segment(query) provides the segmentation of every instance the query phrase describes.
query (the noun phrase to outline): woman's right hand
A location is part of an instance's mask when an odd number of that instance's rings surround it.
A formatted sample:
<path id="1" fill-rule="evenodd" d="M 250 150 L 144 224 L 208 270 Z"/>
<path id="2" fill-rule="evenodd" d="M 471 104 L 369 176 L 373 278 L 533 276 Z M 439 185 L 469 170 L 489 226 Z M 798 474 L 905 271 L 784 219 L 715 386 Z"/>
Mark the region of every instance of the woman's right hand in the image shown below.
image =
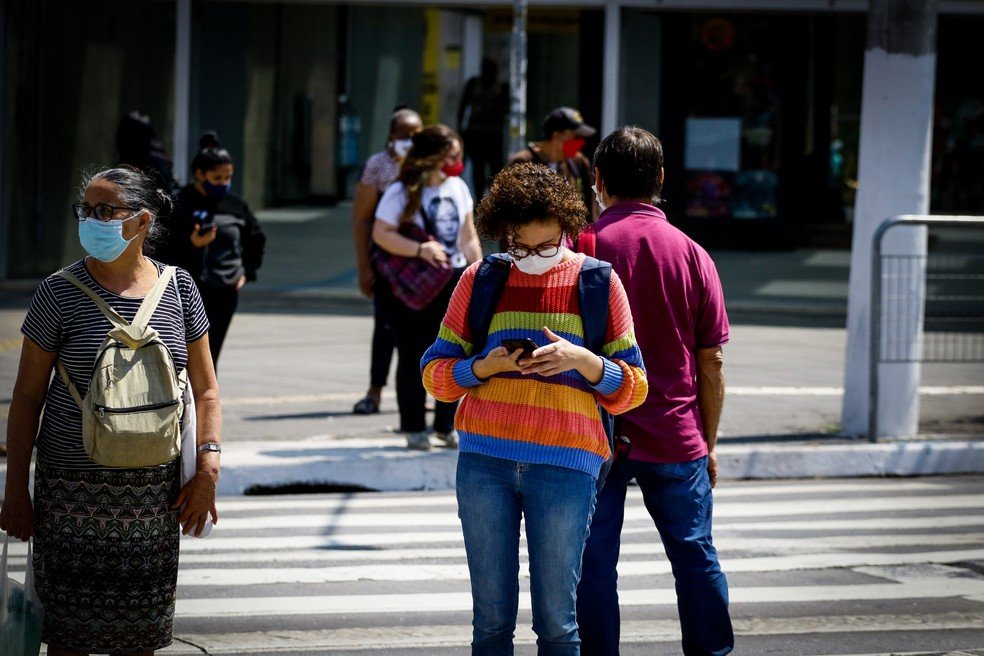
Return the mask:
<path id="1" fill-rule="evenodd" d="M 203 248 L 215 240 L 217 232 L 217 226 L 214 226 L 203 234 L 201 232 L 201 225 L 196 222 L 194 231 L 191 234 L 190 239 L 193 245 L 197 248 Z"/>
<path id="2" fill-rule="evenodd" d="M 6 495 L 0 510 L 0 529 L 12 537 L 26 541 L 33 535 L 34 513 L 31 497 L 27 490 Z"/>
<path id="3" fill-rule="evenodd" d="M 449 260 L 442 244 L 434 240 L 420 243 L 420 247 L 419 257 L 435 268 L 439 267 L 446 268 L 450 266 Z"/>
<path id="4" fill-rule="evenodd" d="M 486 379 L 496 374 L 511 371 L 520 371 L 517 361 L 519 357 L 522 353 L 522 349 L 518 349 L 511 353 L 502 345 L 491 350 L 484 358 L 475 360 L 472 366 L 472 370 L 475 376 L 481 379 Z"/>

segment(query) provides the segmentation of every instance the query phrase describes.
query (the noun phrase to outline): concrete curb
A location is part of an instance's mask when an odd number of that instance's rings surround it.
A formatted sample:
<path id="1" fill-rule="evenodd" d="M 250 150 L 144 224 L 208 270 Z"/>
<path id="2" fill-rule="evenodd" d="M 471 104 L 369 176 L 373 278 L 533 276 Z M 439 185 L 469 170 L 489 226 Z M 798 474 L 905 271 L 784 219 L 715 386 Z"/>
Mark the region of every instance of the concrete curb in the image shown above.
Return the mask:
<path id="1" fill-rule="evenodd" d="M 229 444 L 223 454 L 219 493 L 224 496 L 238 496 L 257 486 L 273 488 L 295 485 L 335 486 L 356 487 L 380 491 L 444 490 L 454 488 L 457 451 L 439 448 L 426 452 L 408 450 L 402 437 L 326 441 L 304 440 Z M 878 444 L 857 443 L 826 445 L 801 444 L 765 445 L 718 445 L 718 456 L 721 479 L 753 480 L 972 474 L 984 474 L 984 441 L 941 441 L 882 442 Z M 0 490 L 6 479 L 6 462 L 0 459 Z"/>
<path id="2" fill-rule="evenodd" d="M 223 469 L 219 490 L 222 495 L 238 495 L 257 485 L 274 487 L 297 484 L 356 486 L 379 491 L 453 489 L 457 452 L 443 449 L 426 452 L 408 451 L 402 438 L 375 438 L 371 440 L 351 440 L 328 442 L 295 441 L 239 444 L 223 453 Z M 778 479 L 966 474 L 984 473 L 984 443 L 972 441 L 927 441 L 872 444 L 807 445 L 719 445 L 718 450 L 719 467 L 723 479 Z"/>

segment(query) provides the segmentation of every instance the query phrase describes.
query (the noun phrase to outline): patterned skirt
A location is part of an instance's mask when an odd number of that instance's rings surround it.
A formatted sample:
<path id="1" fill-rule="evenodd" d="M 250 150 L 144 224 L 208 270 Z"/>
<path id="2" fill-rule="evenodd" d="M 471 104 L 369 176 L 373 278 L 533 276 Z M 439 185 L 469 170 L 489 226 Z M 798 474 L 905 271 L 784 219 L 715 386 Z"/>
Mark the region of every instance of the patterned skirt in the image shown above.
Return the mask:
<path id="1" fill-rule="evenodd" d="M 37 462 L 35 480 L 35 518 L 34 567 L 36 587 L 45 612 L 42 638 L 45 643 L 80 652 L 126 654 L 162 649 L 172 642 L 180 533 L 176 511 L 171 509 L 180 487 L 179 461 L 155 468 L 86 471 L 63 469 Z"/>

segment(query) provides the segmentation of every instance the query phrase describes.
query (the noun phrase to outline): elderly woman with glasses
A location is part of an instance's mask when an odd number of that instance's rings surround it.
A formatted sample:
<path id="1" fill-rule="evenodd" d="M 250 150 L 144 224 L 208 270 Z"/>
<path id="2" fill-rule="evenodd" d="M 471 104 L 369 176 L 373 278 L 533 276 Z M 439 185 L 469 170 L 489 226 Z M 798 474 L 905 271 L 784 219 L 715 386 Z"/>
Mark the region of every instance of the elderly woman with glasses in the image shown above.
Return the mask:
<path id="1" fill-rule="evenodd" d="M 425 387 L 440 401 L 462 401 L 455 419 L 460 451 L 456 479 L 456 490 L 470 574 L 473 602 L 473 654 L 512 654 L 517 612 L 520 522 L 525 519 L 533 613 L 539 654 L 578 654 L 579 644 L 575 614 L 575 592 L 600 469 L 610 456 L 608 439 L 598 409 L 599 404 L 611 414 L 620 414 L 643 403 L 648 386 L 625 292 L 612 271 L 603 307 L 580 307 L 579 283 L 585 256 L 568 250 L 564 242 L 584 229 L 586 211 L 577 189 L 544 165 L 526 163 L 500 171 L 476 211 L 476 230 L 487 240 L 506 240 L 511 261 L 502 293 L 495 299 L 475 290 L 480 265 L 469 266 L 456 287 L 438 337 L 421 361 Z M 608 313 L 600 354 L 586 348 L 585 316 Z M 475 335 L 469 318 L 475 304 L 494 304 L 487 335 Z M 533 341 L 526 350 L 522 341 Z"/>
<path id="2" fill-rule="evenodd" d="M 209 514 L 216 521 L 215 495 L 219 468 L 221 421 L 219 395 L 208 344 L 209 325 L 196 286 L 186 271 L 168 269 L 143 254 L 160 218 L 171 209 L 170 197 L 137 169 L 117 168 L 102 171 L 84 180 L 81 203 L 74 206 L 81 244 L 88 256 L 41 282 L 21 329 L 25 337 L 8 419 L 8 465 L 0 528 L 21 541 L 34 537 L 34 581 L 45 612 L 42 637 L 51 656 L 97 653 L 150 655 L 172 642 L 180 530 L 200 532 Z M 114 326 L 94 298 L 131 324 L 145 296 L 162 290 L 163 294 L 148 322 L 170 353 L 176 373 L 186 369 L 196 399 L 197 425 L 197 473 L 181 488 L 180 458 L 149 467 L 110 467 L 92 460 L 83 439 L 83 412 L 71 392 L 86 396 L 98 351 Z M 37 447 L 33 501 L 29 489 L 31 456 Z M 51 376 L 57 362 L 64 374 Z"/>

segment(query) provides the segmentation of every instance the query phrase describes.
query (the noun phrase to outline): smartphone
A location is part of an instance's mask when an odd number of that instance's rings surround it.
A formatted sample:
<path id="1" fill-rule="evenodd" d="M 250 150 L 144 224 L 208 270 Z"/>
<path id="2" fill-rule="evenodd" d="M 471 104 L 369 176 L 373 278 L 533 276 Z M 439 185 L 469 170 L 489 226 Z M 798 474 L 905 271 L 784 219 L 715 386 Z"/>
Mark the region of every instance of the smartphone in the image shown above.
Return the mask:
<path id="1" fill-rule="evenodd" d="M 518 359 L 525 359 L 531 357 L 534 350 L 536 350 L 538 347 L 534 341 L 528 338 L 524 338 L 522 339 L 503 339 L 501 345 L 506 348 L 510 354 L 514 352 L 518 349 L 523 349 Z"/>
<path id="2" fill-rule="evenodd" d="M 214 223 L 214 217 L 210 212 L 203 210 L 195 212 L 193 215 L 199 224 L 198 235 L 203 237 L 211 231 Z"/>

